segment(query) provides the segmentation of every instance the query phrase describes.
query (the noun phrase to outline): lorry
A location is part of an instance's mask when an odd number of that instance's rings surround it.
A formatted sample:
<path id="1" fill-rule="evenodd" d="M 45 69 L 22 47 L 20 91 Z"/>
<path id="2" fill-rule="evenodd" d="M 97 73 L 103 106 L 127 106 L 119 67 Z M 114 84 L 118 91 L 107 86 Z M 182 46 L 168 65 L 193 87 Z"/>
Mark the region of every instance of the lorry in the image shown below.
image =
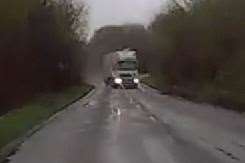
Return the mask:
<path id="1" fill-rule="evenodd" d="M 104 81 L 107 86 L 109 85 L 113 87 L 114 88 L 138 88 L 139 82 L 138 62 L 136 54 L 136 51 L 135 51 L 128 49 L 124 49 L 124 50 L 112 52 L 108 54 L 103 57 L 103 75 Z"/>

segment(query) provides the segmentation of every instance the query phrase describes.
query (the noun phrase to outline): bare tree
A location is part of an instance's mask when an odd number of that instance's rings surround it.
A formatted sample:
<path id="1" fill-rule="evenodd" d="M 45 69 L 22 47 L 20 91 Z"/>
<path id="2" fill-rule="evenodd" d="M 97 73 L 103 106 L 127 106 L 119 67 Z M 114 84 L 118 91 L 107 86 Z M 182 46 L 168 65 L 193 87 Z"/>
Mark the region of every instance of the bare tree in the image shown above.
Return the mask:
<path id="1" fill-rule="evenodd" d="M 174 4 L 175 5 L 179 8 L 183 10 L 183 11 L 187 11 L 190 10 L 191 6 L 192 6 L 193 0 L 171 0 Z"/>

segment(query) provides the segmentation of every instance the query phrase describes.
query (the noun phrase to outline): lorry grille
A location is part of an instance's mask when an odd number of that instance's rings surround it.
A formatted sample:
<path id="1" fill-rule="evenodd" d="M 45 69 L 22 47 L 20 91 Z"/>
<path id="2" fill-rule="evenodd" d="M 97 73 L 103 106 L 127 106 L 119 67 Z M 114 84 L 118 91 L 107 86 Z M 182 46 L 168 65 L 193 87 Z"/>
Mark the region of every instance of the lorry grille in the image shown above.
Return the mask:
<path id="1" fill-rule="evenodd" d="M 133 75 L 132 74 L 128 74 L 124 73 L 126 74 L 120 74 L 120 78 L 123 80 L 123 84 L 133 84 L 134 83 L 133 80 Z"/>
<path id="2" fill-rule="evenodd" d="M 129 79 L 123 79 L 123 84 L 133 84 L 133 79 L 131 78 L 127 78 Z"/>
<path id="3" fill-rule="evenodd" d="M 120 74 L 120 77 L 123 78 L 132 78 L 132 75 L 130 74 Z"/>

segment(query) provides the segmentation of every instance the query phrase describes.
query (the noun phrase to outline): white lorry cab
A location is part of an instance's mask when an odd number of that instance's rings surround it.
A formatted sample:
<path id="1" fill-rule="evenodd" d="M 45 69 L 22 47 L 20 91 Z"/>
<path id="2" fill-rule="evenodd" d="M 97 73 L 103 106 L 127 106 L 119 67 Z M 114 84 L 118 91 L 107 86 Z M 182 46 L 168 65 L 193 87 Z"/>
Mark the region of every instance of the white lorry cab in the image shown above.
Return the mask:
<path id="1" fill-rule="evenodd" d="M 122 87 L 127 88 L 138 88 L 139 82 L 138 62 L 137 59 L 136 51 L 128 50 L 130 49 L 125 49 L 125 50 L 113 52 L 108 54 L 104 56 L 103 63 L 103 70 L 104 80 L 106 84 L 106 85 L 110 85 L 114 88 Z"/>

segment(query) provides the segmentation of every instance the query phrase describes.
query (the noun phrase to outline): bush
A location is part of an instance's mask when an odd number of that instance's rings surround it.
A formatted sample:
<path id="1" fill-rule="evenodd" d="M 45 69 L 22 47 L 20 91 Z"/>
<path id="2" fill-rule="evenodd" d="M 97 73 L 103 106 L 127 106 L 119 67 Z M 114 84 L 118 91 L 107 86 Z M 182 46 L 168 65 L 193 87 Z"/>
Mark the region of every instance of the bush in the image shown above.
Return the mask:
<path id="1" fill-rule="evenodd" d="M 184 10 L 178 6 L 175 5 L 171 7 L 167 13 L 157 16 L 151 27 L 155 44 L 159 49 L 158 60 L 160 56 L 162 61 L 158 68 L 162 70 L 160 75 L 164 76 L 165 81 L 164 82 L 171 86 L 178 87 L 184 87 L 195 92 L 199 92 L 200 97 L 203 97 L 212 92 L 208 99 L 212 101 L 218 101 L 221 103 L 243 103 L 245 100 L 245 75 L 241 72 L 244 70 L 245 62 L 244 54 L 245 50 L 243 44 L 245 40 L 245 25 L 244 21 L 245 15 L 245 1 L 241 0 L 234 1 L 230 0 L 198 0 L 193 2 L 191 6 L 188 10 Z M 211 87 L 213 91 L 206 91 L 204 90 Z M 212 95 L 216 100 L 210 99 Z"/>
<path id="2" fill-rule="evenodd" d="M 55 2 L 47 0 L 48 1 L 32 0 L 4 0 L 0 2 L 0 66 L 0 108 L 1 106 L 0 113 L 6 112 L 11 105 L 20 104 L 35 93 L 42 91 L 58 90 L 70 85 L 81 82 L 82 60 L 84 53 L 83 47 L 85 44 L 86 14 L 87 14 L 85 6 L 75 6 L 72 1 L 66 0 L 60 0 Z"/>

